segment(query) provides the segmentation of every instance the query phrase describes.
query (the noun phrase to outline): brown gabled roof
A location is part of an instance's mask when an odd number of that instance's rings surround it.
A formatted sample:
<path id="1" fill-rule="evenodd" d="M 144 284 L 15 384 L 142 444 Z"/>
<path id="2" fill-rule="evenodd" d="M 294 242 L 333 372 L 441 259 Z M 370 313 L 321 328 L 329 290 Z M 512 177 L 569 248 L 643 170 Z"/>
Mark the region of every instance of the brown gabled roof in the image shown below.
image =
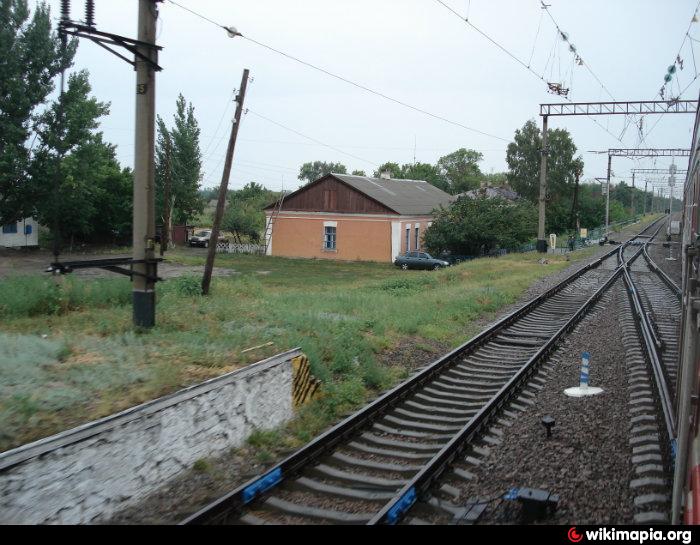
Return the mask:
<path id="1" fill-rule="evenodd" d="M 326 176 L 331 176 L 364 194 L 373 200 L 401 215 L 427 215 L 440 206 L 447 206 L 453 201 L 454 197 L 425 181 L 418 180 L 374 178 L 370 177 L 332 173 Z M 285 199 L 302 192 L 322 179 L 327 177 L 325 176 L 301 188 L 289 195 L 285 195 Z M 269 204 L 267 208 L 272 208 Z"/>

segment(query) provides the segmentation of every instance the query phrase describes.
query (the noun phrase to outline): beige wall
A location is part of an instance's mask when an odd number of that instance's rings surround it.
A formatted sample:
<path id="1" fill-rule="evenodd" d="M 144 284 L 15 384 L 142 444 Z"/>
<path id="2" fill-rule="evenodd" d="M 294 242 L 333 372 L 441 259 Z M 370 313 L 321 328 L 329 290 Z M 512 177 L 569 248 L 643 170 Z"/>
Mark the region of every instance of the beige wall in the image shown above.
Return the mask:
<path id="1" fill-rule="evenodd" d="M 423 236 L 429 224 L 433 219 L 424 217 L 411 220 L 411 221 L 402 220 L 400 229 L 401 239 L 401 249 L 400 253 L 406 253 L 407 251 L 424 250 L 423 240 Z M 418 236 L 419 247 L 416 249 L 416 226 L 418 226 Z M 409 243 L 409 247 L 407 247 L 407 231 L 408 233 Z"/>
<path id="2" fill-rule="evenodd" d="M 392 222 L 400 221 L 401 253 L 405 252 L 405 227 L 411 225 L 411 251 L 415 247 L 415 225 L 419 224 L 421 240 L 430 218 L 424 217 L 406 219 L 400 216 L 381 216 L 377 217 L 345 214 L 318 214 L 298 212 L 282 212 L 275 220 L 272 234 L 271 255 L 289 257 L 295 257 L 348 260 L 391 262 L 392 245 L 391 226 Z M 336 251 L 324 250 L 324 225 L 328 222 L 336 222 Z"/>

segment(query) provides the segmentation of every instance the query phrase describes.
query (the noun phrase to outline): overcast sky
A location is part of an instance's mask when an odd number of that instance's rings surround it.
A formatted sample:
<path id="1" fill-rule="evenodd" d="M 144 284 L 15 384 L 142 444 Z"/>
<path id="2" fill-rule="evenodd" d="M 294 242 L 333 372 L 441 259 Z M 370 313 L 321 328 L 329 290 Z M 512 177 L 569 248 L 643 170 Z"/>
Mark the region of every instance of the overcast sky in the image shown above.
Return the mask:
<path id="1" fill-rule="evenodd" d="M 159 4 L 158 37 L 162 70 L 157 76 L 157 112 L 170 124 L 178 92 L 192 102 L 202 131 L 205 188 L 219 184 L 233 110 L 232 91 L 239 86 L 242 70 L 249 67 L 252 76 L 244 106 L 251 109 L 242 121 L 230 185 L 236 189 L 253 180 L 273 189 L 295 189 L 300 164 L 314 160 L 337 161 L 370 174 L 383 161 L 407 163 L 416 161 L 434 163 L 439 157 L 464 146 L 483 152 L 482 172 L 505 171 L 505 150 L 516 129 L 539 115 L 539 103 L 564 101 L 547 91 L 545 83 L 434 0 L 176 0 L 181 4 L 221 24 L 235 27 L 245 36 L 423 110 L 494 136 L 486 136 L 422 114 L 337 80 L 240 37 L 229 38 L 224 31 L 167 1 Z M 668 66 L 674 62 L 697 5 L 696 0 L 549 0 L 549 10 L 586 64 L 578 65 L 538 0 L 444 0 L 450 6 L 549 81 L 560 82 L 571 89 L 569 98 L 575 101 L 611 100 L 608 92 L 618 100 L 651 100 L 657 95 Z M 95 97 L 111 103 L 111 114 L 101 124 L 107 140 L 117 145 L 118 160 L 131 167 L 133 161 L 134 73 L 129 65 L 86 39 L 79 46 L 74 69 L 88 68 Z M 584 179 L 605 175 L 606 158 L 587 151 L 639 145 L 639 130 L 631 123 L 618 141 L 627 120 L 622 116 L 594 118 L 578 117 L 550 118 L 550 128 L 567 127 L 585 162 Z M 645 133 L 658 122 L 640 147 L 689 147 L 693 115 L 645 116 Z M 99 30 L 136 37 L 137 0 L 96 0 L 96 22 Z M 685 65 L 671 84 L 675 96 L 695 78 L 694 53 L 700 59 L 698 44 L 687 38 L 680 53 Z M 670 157 L 635 161 L 619 158 L 612 163 L 616 175 L 629 176 L 632 167 L 667 167 Z M 83 1 L 72 0 L 72 19 L 83 20 Z M 682 98 L 698 99 L 699 80 L 689 85 Z M 263 118 L 274 121 L 336 149 L 321 146 Z M 60 0 L 50 0 L 53 18 L 58 19 Z M 689 35 L 700 40 L 699 23 L 693 23 Z M 681 158 L 676 161 L 684 169 L 688 160 Z"/>

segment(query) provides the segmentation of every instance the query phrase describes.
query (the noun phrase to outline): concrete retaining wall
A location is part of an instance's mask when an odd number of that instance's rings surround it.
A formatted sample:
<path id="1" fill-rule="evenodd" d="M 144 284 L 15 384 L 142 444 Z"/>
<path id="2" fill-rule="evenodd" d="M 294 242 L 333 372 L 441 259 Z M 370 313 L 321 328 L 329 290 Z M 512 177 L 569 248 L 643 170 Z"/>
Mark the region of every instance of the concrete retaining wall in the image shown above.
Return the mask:
<path id="1" fill-rule="evenodd" d="M 213 456 L 240 445 L 255 428 L 274 428 L 292 418 L 292 359 L 302 354 L 296 349 L 116 414 L 0 454 L 0 523 L 87 523 L 105 519 L 127 506 L 137 502 L 201 458 Z"/>

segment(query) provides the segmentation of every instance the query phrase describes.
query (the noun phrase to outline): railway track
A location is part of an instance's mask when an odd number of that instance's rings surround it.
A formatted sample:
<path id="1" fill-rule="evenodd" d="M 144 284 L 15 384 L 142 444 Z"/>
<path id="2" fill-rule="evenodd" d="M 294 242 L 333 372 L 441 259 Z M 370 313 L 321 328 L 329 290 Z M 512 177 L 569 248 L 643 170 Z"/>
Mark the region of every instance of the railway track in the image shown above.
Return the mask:
<path id="1" fill-rule="evenodd" d="M 397 523 L 404 517 L 418 499 L 450 512 L 457 518 L 468 516 L 473 507 L 447 504 L 426 492 L 456 457 L 463 453 L 507 405 L 515 408 L 528 404 L 528 394 L 522 390 L 557 344 L 626 270 L 616 261 L 629 251 L 628 259 L 642 252 L 638 245 L 633 251 L 627 243 L 572 274 L 562 282 L 494 324 L 471 340 L 435 362 L 328 431 L 260 477 L 252 480 L 189 517 L 183 524 L 281 524 L 353 523 L 358 524 Z"/>
<path id="2" fill-rule="evenodd" d="M 654 399 L 664 423 L 662 431 L 666 447 L 662 453 L 664 462 L 667 468 L 672 470 L 675 456 L 676 432 L 675 398 L 677 377 L 679 332 L 681 313 L 681 292 L 677 285 L 667 276 L 649 256 L 647 249 L 653 237 L 644 242 L 641 250 L 622 267 L 624 280 L 627 285 L 630 301 L 637 324 L 637 329 L 645 355 L 653 373 L 654 391 Z"/>

